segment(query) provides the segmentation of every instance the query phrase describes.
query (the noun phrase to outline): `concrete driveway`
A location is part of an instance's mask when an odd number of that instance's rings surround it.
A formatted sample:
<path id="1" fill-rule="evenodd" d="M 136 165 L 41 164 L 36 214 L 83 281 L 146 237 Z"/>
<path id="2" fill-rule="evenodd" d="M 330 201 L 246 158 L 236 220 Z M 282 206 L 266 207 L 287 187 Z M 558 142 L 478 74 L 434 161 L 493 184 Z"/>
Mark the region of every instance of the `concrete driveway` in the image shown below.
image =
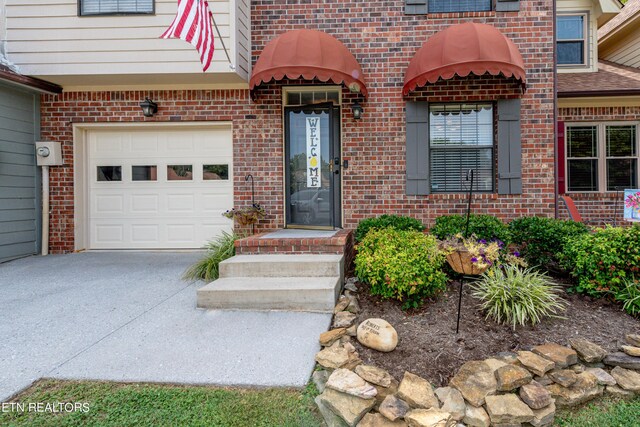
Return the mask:
<path id="1" fill-rule="evenodd" d="M 187 266 L 199 257 L 199 253 L 139 252 L 93 252 L 76 254 L 25 258 L 0 265 L 0 402 L 42 377 L 254 386 L 305 386 L 314 365 L 313 354 L 320 349 L 316 337 L 329 326 L 330 314 L 284 312 L 204 311 L 195 308 L 197 284 L 188 284 L 179 278 Z"/>

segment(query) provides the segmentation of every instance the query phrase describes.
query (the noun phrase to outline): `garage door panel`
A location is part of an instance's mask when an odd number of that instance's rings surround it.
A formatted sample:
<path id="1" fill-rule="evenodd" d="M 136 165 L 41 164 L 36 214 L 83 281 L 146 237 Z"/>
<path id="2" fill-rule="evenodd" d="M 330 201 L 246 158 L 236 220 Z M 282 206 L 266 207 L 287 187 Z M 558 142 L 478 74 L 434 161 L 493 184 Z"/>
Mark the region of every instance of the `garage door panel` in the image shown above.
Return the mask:
<path id="1" fill-rule="evenodd" d="M 233 206 L 233 167 L 231 128 L 191 129 L 182 128 L 178 130 L 92 131 L 89 136 L 89 173 L 90 177 L 89 196 L 90 248 L 99 249 L 200 248 L 223 231 L 231 231 L 234 222 L 220 215 Z M 97 169 L 99 165 L 121 167 L 122 181 L 97 181 Z M 191 166 L 190 180 L 167 180 L 167 168 L 170 164 Z M 225 175 L 225 169 L 208 169 L 207 181 L 203 178 L 203 165 L 228 165 L 228 179 L 210 179 Z M 156 166 L 151 169 L 136 169 L 135 175 L 137 180 L 133 181 L 132 166 Z M 177 178 L 174 170 L 172 177 Z"/>

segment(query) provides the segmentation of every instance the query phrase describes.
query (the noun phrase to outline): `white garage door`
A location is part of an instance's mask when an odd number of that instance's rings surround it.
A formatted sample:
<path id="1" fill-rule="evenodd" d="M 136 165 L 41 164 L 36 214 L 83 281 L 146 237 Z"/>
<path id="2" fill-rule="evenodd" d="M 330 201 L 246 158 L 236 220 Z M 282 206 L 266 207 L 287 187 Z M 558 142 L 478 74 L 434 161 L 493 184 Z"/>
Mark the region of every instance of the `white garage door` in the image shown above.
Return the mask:
<path id="1" fill-rule="evenodd" d="M 232 136 L 230 127 L 219 128 L 193 129 L 182 127 L 173 129 L 91 130 L 88 135 L 89 247 L 93 249 L 199 248 L 223 231 L 231 231 L 233 222 L 220 214 L 233 206 Z"/>

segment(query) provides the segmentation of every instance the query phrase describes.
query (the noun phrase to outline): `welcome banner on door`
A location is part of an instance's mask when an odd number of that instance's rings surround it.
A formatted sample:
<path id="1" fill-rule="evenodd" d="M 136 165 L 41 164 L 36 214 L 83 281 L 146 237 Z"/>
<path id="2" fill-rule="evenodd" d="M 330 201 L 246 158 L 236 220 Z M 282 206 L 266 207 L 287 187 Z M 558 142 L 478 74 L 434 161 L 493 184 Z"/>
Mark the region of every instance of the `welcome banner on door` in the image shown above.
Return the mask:
<path id="1" fill-rule="evenodd" d="M 306 117 L 306 132 L 307 154 L 307 188 L 321 188 L 320 171 L 321 163 L 320 154 L 321 150 L 320 133 L 320 117 L 314 116 L 310 117 Z"/>

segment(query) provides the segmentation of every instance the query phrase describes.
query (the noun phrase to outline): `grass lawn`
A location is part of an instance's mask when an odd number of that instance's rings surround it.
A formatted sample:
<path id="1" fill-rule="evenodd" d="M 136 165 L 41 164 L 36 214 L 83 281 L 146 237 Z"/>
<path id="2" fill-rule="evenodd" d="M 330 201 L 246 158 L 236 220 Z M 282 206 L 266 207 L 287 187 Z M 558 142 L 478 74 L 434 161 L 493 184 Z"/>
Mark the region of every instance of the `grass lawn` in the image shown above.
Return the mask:
<path id="1" fill-rule="evenodd" d="M 88 402 L 89 412 L 74 412 L 61 414 L 24 412 L 0 412 L 0 425 L 5 426 L 148 426 L 290 426 L 295 427 L 320 426 L 320 419 L 316 412 L 313 398 L 316 394 L 315 386 L 311 385 L 304 390 L 270 389 L 244 389 L 148 384 L 130 384 L 90 381 L 41 380 L 15 398 L 12 402 Z"/>
<path id="2" fill-rule="evenodd" d="M 636 427 L 640 426 L 640 397 L 636 396 L 636 398 L 630 401 L 616 400 L 609 398 L 601 398 L 574 411 L 562 410 L 558 411 L 555 425 L 571 427 Z"/>

